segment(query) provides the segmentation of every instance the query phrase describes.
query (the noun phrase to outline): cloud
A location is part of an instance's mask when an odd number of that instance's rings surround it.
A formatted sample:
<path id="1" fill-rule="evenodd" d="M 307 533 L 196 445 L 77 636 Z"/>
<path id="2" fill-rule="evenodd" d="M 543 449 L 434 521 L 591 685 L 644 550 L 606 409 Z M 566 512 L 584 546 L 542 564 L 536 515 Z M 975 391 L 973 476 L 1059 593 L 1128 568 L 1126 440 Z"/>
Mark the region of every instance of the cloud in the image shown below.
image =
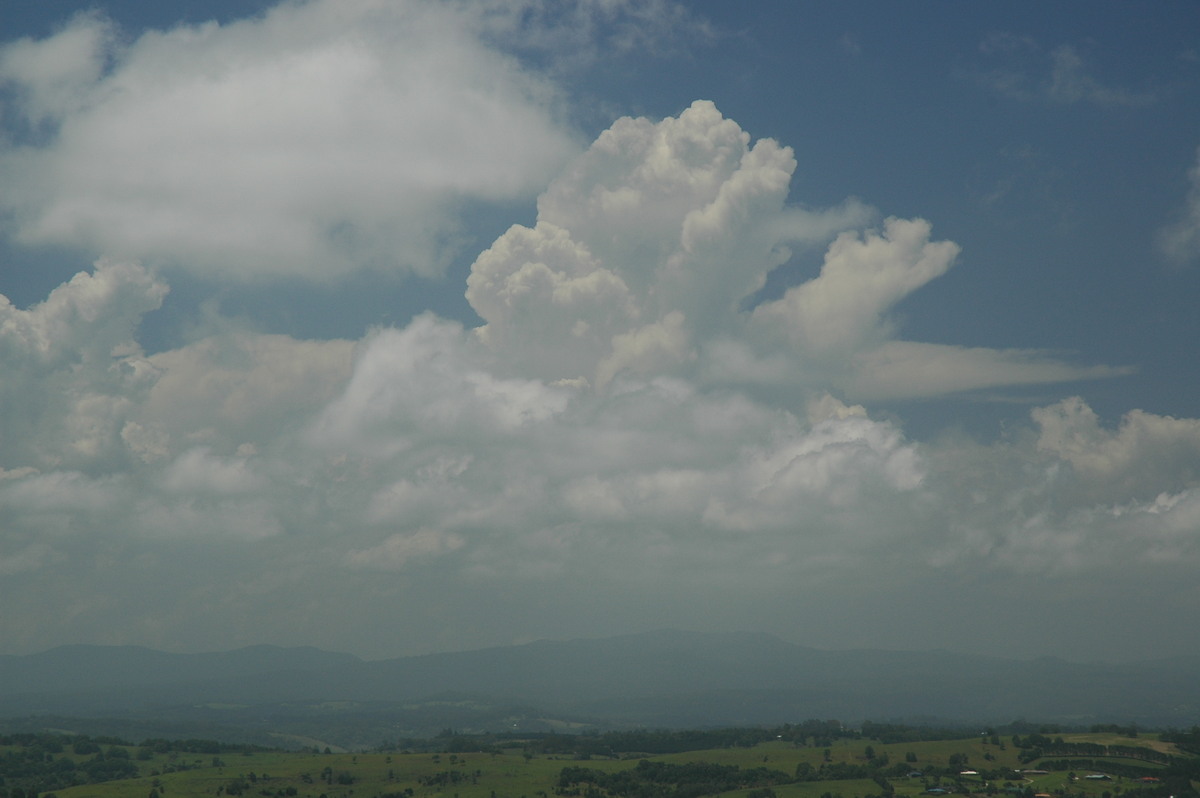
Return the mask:
<path id="1" fill-rule="evenodd" d="M 657 373 L 687 359 L 691 355 L 687 333 L 683 327 L 684 315 L 677 311 L 672 311 L 659 321 L 633 331 L 616 335 L 611 340 L 611 353 L 600 362 L 596 371 L 597 386 L 604 387 L 619 373 L 648 374 Z"/>
<path id="2" fill-rule="evenodd" d="M 5 45 L 0 51 L 0 79 L 17 89 L 16 103 L 26 121 L 36 129 L 44 124 L 58 121 L 68 114 L 78 111 L 87 101 L 88 89 L 103 76 L 106 57 L 115 45 L 115 28 L 106 20 L 93 12 L 76 16 L 53 36 L 41 41 L 26 37 Z"/>
<path id="3" fill-rule="evenodd" d="M 53 551 L 49 546 L 42 544 L 32 544 L 13 554 L 6 554 L 0 553 L 0 575 L 9 576 L 24 572 L 39 571 L 52 559 Z"/>
<path id="4" fill-rule="evenodd" d="M 1105 502 L 1056 507 L 1051 493 L 1044 497 L 1045 503 L 1013 512 L 986 525 L 977 520 L 957 519 L 949 532 L 952 541 L 940 548 L 927 550 L 935 567 L 948 572 L 963 568 L 1041 578 L 1127 580 L 1160 580 L 1165 590 L 1171 590 L 1176 576 L 1200 563 L 1200 537 L 1196 535 L 1200 494 L 1194 487 L 1176 494 L 1163 493 L 1152 499 L 1113 504 Z"/>
<path id="5" fill-rule="evenodd" d="M 857 36 L 851 33 L 847 32 L 841 35 L 837 41 L 837 45 L 843 52 L 852 57 L 858 57 L 862 55 L 863 49 L 862 45 Z"/>
<path id="6" fill-rule="evenodd" d="M 174 461 L 164 472 L 163 483 L 168 491 L 176 493 L 208 493 L 216 495 L 233 495 L 256 492 L 263 484 L 263 479 L 252 470 L 245 458 L 223 458 L 215 456 L 204 446 L 186 452 Z"/>
<path id="7" fill-rule="evenodd" d="M 925 219 L 878 218 L 860 202 L 810 210 L 787 203 L 796 154 L 771 139 L 756 141 L 709 102 L 698 102 L 668 120 L 620 119 L 548 183 L 533 224 L 512 226 L 476 259 L 465 290 L 485 323 L 474 329 L 426 312 L 402 327 L 374 329 L 360 340 L 307 341 L 255 331 L 216 316 L 202 335 L 176 348 L 146 356 L 136 341 L 139 321 L 162 303 L 166 281 L 137 264 L 103 260 L 25 311 L 0 302 L 0 596 L 11 606 L 44 608 L 0 615 L 0 636 L 30 647 L 95 637 L 105 617 L 123 618 L 106 640 L 221 647 L 269 639 L 395 655 L 399 639 L 413 650 L 464 646 L 649 623 L 703 626 L 717 609 L 729 625 L 783 628 L 831 599 L 940 588 L 968 571 L 1005 584 L 1052 574 L 1111 590 L 1107 577 L 1127 566 L 1194 581 L 1200 422 L 1135 411 L 1108 430 L 1081 399 L 1033 410 L 1032 421 L 997 441 L 910 438 L 897 420 L 877 415 L 870 402 L 1016 384 L 1046 384 L 1125 374 L 1112 366 L 1077 366 L 1041 353 L 905 341 L 895 305 L 955 266 L 959 246 L 937 238 Z M 767 275 L 798 255 L 821 263 L 773 298 L 757 297 Z M 52 631 L 37 626 L 48 606 L 65 620 Z M 233 632 L 205 615 L 242 618 Z"/>
<path id="8" fill-rule="evenodd" d="M 135 264 L 100 261 L 92 274 L 81 273 L 53 291 L 45 301 L 26 310 L 15 308 L 8 299 L 0 295 L 0 357 L 5 375 L 0 384 L 0 402 L 5 410 L 0 416 L 0 463 L 5 467 L 71 467 L 104 461 L 120 452 L 120 431 L 131 408 L 153 384 L 157 373 L 133 338 L 142 314 L 160 305 L 168 287 Z"/>
<path id="9" fill-rule="evenodd" d="M 1027 384 L 1049 384 L 1118 377 L 1133 374 L 1133 369 L 1127 367 L 1074 365 L 1038 351 L 986 349 L 903 341 L 888 341 L 876 349 L 856 354 L 852 375 L 844 384 L 846 394 L 857 401 L 920 398 L 1005 386 Z"/>
<path id="10" fill-rule="evenodd" d="M 768 273 L 790 256 L 789 246 L 809 247 L 827 240 L 840 228 L 866 219 L 871 212 L 855 201 L 827 212 L 811 212 L 784 206 L 795 161 L 792 151 L 768 138 L 755 142 L 710 102 L 698 100 L 674 119 L 620 119 L 542 193 L 538 203 L 538 222 L 533 228 L 514 226 L 477 259 L 468 280 L 467 298 L 486 323 L 476 332 L 482 342 L 527 373 L 554 379 L 581 379 L 605 385 L 622 369 L 686 369 L 699 342 L 741 324 L 743 302 L 763 285 Z"/>
<path id="11" fill-rule="evenodd" d="M 1086 103 L 1109 108 L 1146 106 L 1158 101 L 1158 96 L 1152 91 L 1138 91 L 1108 84 L 1096 77 L 1076 47 L 1064 43 L 1048 52 L 1032 37 L 1016 35 L 1006 32 L 990 34 L 978 48 L 985 57 L 1003 63 L 978 76 L 982 83 L 998 93 L 1013 99 L 1024 101 L 1036 100 L 1057 104 Z"/>
<path id="12" fill-rule="evenodd" d="M 693 13 L 684 5 L 666 0 L 580 0 L 568 3 L 514 2 L 507 0 L 474 4 L 486 8 L 485 19 L 490 36 L 498 38 L 516 51 L 536 54 L 550 58 L 554 72 L 576 71 L 601 59 L 617 57 L 633 51 L 658 56 L 672 52 L 683 42 L 712 40 L 718 34 L 703 17 Z"/>
<path id="13" fill-rule="evenodd" d="M 400 570 L 414 559 L 435 556 L 453 551 L 463 546 L 462 537 L 422 528 L 409 535 L 396 534 L 389 537 L 378 545 L 370 548 L 353 550 L 347 554 L 346 561 L 351 567 L 387 570 Z"/>
<path id="14" fill-rule="evenodd" d="M 346 340 L 306 341 L 284 336 L 233 329 L 218 332 L 176 349 L 157 353 L 147 359 L 158 375 L 138 411 L 121 432 L 125 442 L 140 459 L 150 462 L 200 446 L 226 454 L 234 454 L 240 447 L 265 447 L 301 426 L 300 420 L 318 411 L 337 394 L 352 370 L 354 343 Z"/>
<path id="15" fill-rule="evenodd" d="M 1135 106 L 1148 104 L 1156 100 L 1152 94 L 1135 92 L 1127 89 L 1106 86 L 1088 72 L 1083 59 L 1075 49 L 1068 45 L 1062 45 L 1051 52 L 1052 66 L 1049 84 L 1046 89 L 1048 97 L 1055 101 L 1067 103 L 1086 102 L 1104 106 Z"/>
<path id="16" fill-rule="evenodd" d="M 1200 420 L 1175 418 L 1134 410 L 1125 414 L 1115 431 L 1103 429 L 1096 413 L 1079 397 L 1071 397 L 1051 406 L 1033 410 L 1033 418 L 1039 428 L 1038 448 L 1070 464 L 1077 478 L 1086 485 L 1091 493 L 1116 501 L 1152 498 L 1163 491 L 1174 492 L 1193 484 L 1200 478 Z"/>
<path id="17" fill-rule="evenodd" d="M 416 319 L 404 330 L 380 330 L 365 342 L 346 389 L 325 408 L 312 431 L 312 440 L 324 448 L 347 448 L 386 455 L 406 449 L 416 441 L 439 436 L 505 436 L 519 432 L 526 426 L 558 414 L 565 405 L 565 392 L 534 380 L 496 377 L 487 370 L 485 359 L 459 325 L 427 314 Z"/>
<path id="18" fill-rule="evenodd" d="M 1156 235 L 1156 242 L 1159 248 L 1170 260 L 1181 264 L 1193 262 L 1200 258 L 1200 151 L 1198 151 L 1196 164 L 1188 171 L 1189 189 L 1184 205 L 1173 222 L 1159 230 Z"/>
<path id="19" fill-rule="evenodd" d="M 5 506 L 32 513 L 69 513 L 78 512 L 95 513 L 110 509 L 122 494 L 120 480 L 93 480 L 79 472 L 67 471 L 56 471 L 50 473 L 33 475 L 5 487 L 3 502 Z"/>
<path id="20" fill-rule="evenodd" d="M 859 229 L 874 213 L 854 200 L 832 209 L 806 210 L 785 204 L 795 162 L 794 152 L 770 139 L 755 141 L 710 102 L 697 101 L 674 119 L 619 119 L 540 196 L 535 226 L 513 226 L 476 259 L 468 279 L 467 299 L 485 322 L 474 334 L 497 359 L 517 373 L 603 389 L 619 377 L 673 374 L 740 386 L 789 384 L 815 395 L 830 389 L 861 399 L 928 397 L 988 387 L 1111 377 L 1130 373 L 1114 366 L 1079 367 L 1040 353 L 929 345 L 895 340 L 899 329 L 889 313 L 899 301 L 952 268 L 960 249 L 954 242 L 934 240 L 927 220 L 887 218 L 880 229 Z M 829 242 L 820 274 L 746 310 L 770 273 L 794 254 Z"/>
<path id="21" fill-rule="evenodd" d="M 16 239 L 28 245 L 63 245 L 118 257 L 143 259 L 226 279 L 250 281 L 285 275 L 325 281 L 361 268 L 438 275 L 455 247 L 456 208 L 472 201 L 504 201 L 531 197 L 575 146 L 560 120 L 554 87 L 484 41 L 479 18 L 454 4 L 315 0 L 277 5 L 259 18 L 144 32 L 125 44 L 102 17 L 83 14 L 47 39 L 14 41 L 0 50 L 0 79 L 14 93 L 14 109 L 36 132 L 0 150 L 0 205 L 12 218 Z"/>
<path id="22" fill-rule="evenodd" d="M 889 218 L 880 233 L 872 232 L 862 236 L 850 232 L 841 234 L 828 250 L 819 276 L 787 291 L 782 299 L 760 305 L 754 312 L 754 322 L 766 326 L 780 326 L 792 345 L 818 355 L 843 355 L 889 337 L 891 331 L 883 320 L 884 313 L 901 298 L 949 270 L 960 249 L 951 242 L 929 242 L 931 226 L 923 220 L 904 220 Z"/>

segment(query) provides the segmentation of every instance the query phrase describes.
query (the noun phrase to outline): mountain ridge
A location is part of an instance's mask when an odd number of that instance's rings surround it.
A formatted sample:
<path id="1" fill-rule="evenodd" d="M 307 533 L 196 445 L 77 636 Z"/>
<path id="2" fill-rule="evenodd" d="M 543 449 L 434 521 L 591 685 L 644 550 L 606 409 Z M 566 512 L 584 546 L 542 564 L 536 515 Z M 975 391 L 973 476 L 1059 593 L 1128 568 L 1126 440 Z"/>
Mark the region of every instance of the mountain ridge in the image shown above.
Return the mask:
<path id="1" fill-rule="evenodd" d="M 413 733 L 455 726 L 489 728 L 510 715 L 593 727 L 735 725 L 793 722 L 818 717 L 855 721 L 937 717 L 955 721 L 1004 723 L 1020 718 L 1042 721 L 1111 722 L 1188 726 L 1200 720 L 1200 687 L 1194 677 L 1197 663 L 1187 658 L 1121 664 L 1077 663 L 1051 658 L 1024 660 L 940 651 L 824 650 L 797 645 L 768 634 L 751 632 L 705 633 L 669 629 L 603 638 L 533 641 L 519 645 L 375 660 L 309 647 L 250 646 L 225 652 L 173 654 L 137 646 L 64 646 L 37 654 L 0 656 L 0 717 L 59 716 L 241 720 L 238 711 L 273 717 L 333 718 L 339 710 L 397 719 L 391 727 Z M 439 696 L 475 696 L 471 701 L 438 701 Z"/>

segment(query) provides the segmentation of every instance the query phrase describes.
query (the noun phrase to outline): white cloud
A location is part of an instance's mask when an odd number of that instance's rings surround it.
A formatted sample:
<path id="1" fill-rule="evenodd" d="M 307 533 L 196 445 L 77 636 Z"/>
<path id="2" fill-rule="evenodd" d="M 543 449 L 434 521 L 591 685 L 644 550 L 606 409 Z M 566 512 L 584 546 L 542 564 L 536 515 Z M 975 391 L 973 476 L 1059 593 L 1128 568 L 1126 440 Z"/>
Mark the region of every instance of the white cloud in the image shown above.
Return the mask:
<path id="1" fill-rule="evenodd" d="M 1087 103 L 1109 108 L 1144 106 L 1157 102 L 1158 96 L 1152 91 L 1140 91 L 1110 84 L 1096 77 L 1078 48 L 1069 44 L 1062 44 L 1048 52 L 1032 37 L 1000 32 L 989 36 L 980 44 L 980 52 L 991 59 L 1001 60 L 1002 64 L 981 75 L 982 82 L 997 92 L 1013 99 L 1025 101 L 1037 100 L 1059 104 Z"/>
<path id="2" fill-rule="evenodd" d="M 760 305 L 754 312 L 754 322 L 764 326 L 781 327 L 791 344 L 817 356 L 843 356 L 878 343 L 889 337 L 892 331 L 883 316 L 887 310 L 905 296 L 949 270 L 959 252 L 959 247 L 951 242 L 929 242 L 930 225 L 923 220 L 904 220 L 888 218 L 881 232 L 870 232 L 863 236 L 853 233 L 842 233 L 830 246 L 819 276 L 790 290 L 780 300 Z"/>
<path id="3" fill-rule="evenodd" d="M 81 273 L 53 291 L 45 301 L 23 311 L 0 295 L 0 359 L 5 377 L 0 382 L 0 439 L 3 443 L 0 462 L 7 466 L 78 466 L 116 456 L 121 451 L 120 434 L 133 403 L 152 386 L 157 374 L 132 337 L 142 314 L 159 306 L 168 288 L 137 265 L 101 261 L 92 274 Z"/>
<path id="4" fill-rule="evenodd" d="M 384 570 L 400 570 L 414 559 L 425 558 L 448 553 L 460 548 L 464 545 L 463 539 L 456 535 L 422 527 L 409 535 L 399 534 L 390 536 L 378 545 L 370 548 L 352 550 L 347 554 L 346 561 L 351 567 Z"/>
<path id="5" fill-rule="evenodd" d="M 993 520 L 987 524 L 962 520 L 949 530 L 953 541 L 929 551 L 936 566 L 946 570 L 968 568 L 1041 577 L 1106 579 L 1158 578 L 1168 580 L 1173 569 L 1193 570 L 1200 561 L 1200 496 L 1194 488 L 1177 494 L 1162 494 L 1150 500 L 1113 504 L 1105 502 L 1057 508 L 1051 498 L 1031 512 L 1010 512 L 1007 518 Z"/>
<path id="6" fill-rule="evenodd" d="M 698 100 L 674 119 L 618 119 L 542 193 L 535 227 L 513 226 L 473 263 L 466 296 L 485 323 L 475 334 L 497 359 L 517 373 L 603 389 L 619 375 L 701 375 L 709 382 L 736 385 L 792 385 L 812 393 L 832 389 L 857 398 L 912 398 L 1006 385 L 1046 383 L 1122 375 L 1127 369 L 1076 366 L 1040 353 L 900 342 L 889 312 L 900 300 L 952 268 L 960 249 L 954 242 L 932 240 L 928 221 L 887 218 L 879 230 L 854 230 L 872 217 L 872 210 L 852 200 L 833 210 L 805 211 L 784 205 L 795 161 L 792 151 L 767 138 L 756 142 L 710 103 Z M 792 256 L 791 248 L 811 247 L 831 239 L 820 274 L 747 312 L 743 308 L 772 270 Z"/>
<path id="7" fill-rule="evenodd" d="M 203 338 L 145 357 L 134 338 L 139 319 L 160 304 L 167 286 L 138 265 L 103 262 L 25 311 L 0 302 L 0 571 L 4 589 L 60 609 L 77 631 L 114 612 L 152 643 L 178 629 L 207 629 L 195 606 L 220 607 L 250 639 L 287 626 L 306 642 L 371 647 L 380 629 L 421 628 L 423 645 L 469 645 L 482 639 L 406 610 L 408 602 L 479 610 L 498 620 L 492 637 L 548 634 L 545 595 L 556 596 L 554 613 L 625 618 L 610 609 L 665 595 L 682 596 L 676 622 L 698 626 L 718 604 L 734 625 L 787 617 L 787 608 L 888 585 L 901 592 L 964 572 L 1026 577 L 1107 575 L 1124 566 L 1188 569 L 1200 561 L 1196 531 L 1200 422 L 1136 412 L 1108 431 L 1080 399 L 1037 409 L 1031 424 L 998 441 L 909 440 L 897 422 L 875 415 L 870 400 L 1115 375 L 1120 369 L 1074 366 L 1037 353 L 901 341 L 894 305 L 952 267 L 959 249 L 921 220 L 889 219 L 867 228 L 873 213 L 857 203 L 808 212 L 785 204 L 794 155 L 774 141 L 754 141 L 710 103 L 699 102 L 672 120 L 621 119 L 547 187 L 533 227 L 513 226 L 476 260 L 466 291 L 487 324 L 476 331 L 427 313 L 398 329 L 375 329 L 359 341 L 304 341 L 242 329 L 218 317 Z M 790 251 L 826 247 L 821 272 L 750 310 L 744 304 Z M 7 639 L 38 640 L 29 614 L 3 614 L 0 631 Z M 353 644 L 346 623 L 371 627 Z"/>
<path id="8" fill-rule="evenodd" d="M 1107 366 L 1081 366 L 1062 361 L 1043 352 L 1020 350 L 1001 350 L 901 341 L 888 341 L 877 348 L 855 355 L 854 374 L 843 384 L 847 395 L 859 401 L 931 397 L 1001 386 L 1058 383 L 1123 376 L 1133 373 L 1132 368 Z"/>
<path id="9" fill-rule="evenodd" d="M 810 212 L 784 206 L 795 161 L 791 150 L 769 139 L 755 142 L 710 102 L 698 101 L 674 119 L 619 119 L 543 193 L 539 201 L 536 227 L 514 226 L 474 262 L 466 296 L 486 324 L 476 332 L 486 345 L 525 372 L 552 379 L 584 379 L 603 386 L 621 369 L 679 370 L 693 360 L 697 342 L 741 323 L 741 305 L 790 254 L 787 245 L 810 246 L 828 239 L 843 226 L 863 221 L 871 211 L 854 201 L 831 211 Z"/>
<path id="10" fill-rule="evenodd" d="M 354 343 L 345 340 L 303 341 L 280 335 L 259 334 L 235 329 L 211 335 L 182 347 L 152 355 L 148 359 L 158 375 L 151 390 L 121 435 L 141 459 L 151 460 L 201 444 L 227 454 L 246 444 L 265 446 L 296 429 L 308 415 L 316 412 L 335 396 L 351 373 Z"/>
<path id="11" fill-rule="evenodd" d="M 79 472 L 65 471 L 56 471 L 51 473 L 32 475 L 6 486 L 0 493 L 0 503 L 6 508 L 14 508 L 33 513 L 94 513 L 110 509 L 123 495 L 121 481 L 116 479 L 100 480 L 90 479 Z"/>
<path id="12" fill-rule="evenodd" d="M 349 451 L 387 458 L 428 439 L 443 436 L 482 439 L 519 433 L 525 426 L 556 415 L 565 405 L 567 393 L 534 380 L 496 377 L 487 370 L 487 360 L 464 332 L 462 326 L 426 314 L 414 320 L 405 330 L 379 330 L 364 341 L 353 374 L 344 391 L 325 408 L 311 431 L 312 441 L 332 451 Z"/>
<path id="13" fill-rule="evenodd" d="M 215 456 L 206 448 L 200 447 L 186 452 L 169 465 L 163 475 L 163 483 L 167 490 L 174 493 L 204 493 L 218 495 L 232 495 L 257 492 L 264 484 L 264 480 L 252 470 L 246 460 L 241 458 L 223 458 Z"/>
<path id="14" fill-rule="evenodd" d="M 1104 106 L 1130 106 L 1145 105 L 1153 102 L 1155 98 L 1152 94 L 1135 92 L 1127 89 L 1107 86 L 1088 72 L 1084 61 L 1075 48 L 1063 44 L 1051 52 L 1052 66 L 1047 93 L 1051 99 L 1062 102 L 1089 102 Z"/>
<path id="15" fill-rule="evenodd" d="M 1183 207 L 1172 222 L 1157 232 L 1156 241 L 1161 251 L 1171 260 L 1178 263 L 1189 263 L 1200 259 L 1200 151 L 1198 151 L 1196 164 L 1188 171 L 1189 190 Z"/>
<path id="16" fill-rule="evenodd" d="M 1148 499 L 1163 491 L 1174 492 L 1196 482 L 1200 477 L 1200 420 L 1175 418 L 1134 410 L 1125 414 L 1116 430 L 1103 429 L 1096 413 L 1079 397 L 1071 397 L 1051 406 L 1035 409 L 1032 416 L 1039 428 L 1038 448 L 1070 464 L 1078 477 L 1095 494 L 1116 502 L 1129 498 Z"/>
<path id="17" fill-rule="evenodd" d="M 316 0 L 278 5 L 260 18 L 147 32 L 119 47 L 108 22 L 86 14 L 44 41 L 20 40 L 0 50 L 0 79 L 16 86 L 19 113 L 51 132 L 0 151 L 0 205 L 13 215 L 17 239 L 26 243 L 66 245 L 117 256 L 142 258 L 239 281 L 286 275 L 323 281 L 362 267 L 438 275 L 453 247 L 456 206 L 471 200 L 507 200 L 531 196 L 575 145 L 556 117 L 554 89 L 482 40 L 479 19 L 454 4 Z"/>
<path id="18" fill-rule="evenodd" d="M 706 20 L 694 14 L 685 6 L 670 0 L 577 0 L 567 3 L 530 2 L 503 0 L 483 0 L 472 5 L 486 8 L 485 17 L 488 31 L 519 51 L 531 51 L 547 54 L 552 58 L 555 71 L 573 71 L 607 57 L 632 51 L 660 55 L 673 51 L 681 42 L 712 39 L 716 34 Z"/>
<path id="19" fill-rule="evenodd" d="M 569 231 L 542 221 L 534 229 L 514 226 L 477 259 L 468 280 L 467 297 L 478 314 L 489 322 L 476 333 L 491 348 L 504 350 L 528 373 L 558 378 L 591 377 L 588 367 L 607 355 L 613 335 L 628 329 L 640 314 L 629 287 L 619 275 L 603 266 L 586 248 L 571 239 Z"/>
<path id="20" fill-rule="evenodd" d="M 633 331 L 613 336 L 611 340 L 611 353 L 597 365 L 596 376 L 597 386 L 605 386 L 619 373 L 627 371 L 637 374 L 653 374 L 669 369 L 675 364 L 685 361 L 692 355 L 682 312 L 672 311 L 659 321 Z"/>
<path id="21" fill-rule="evenodd" d="M 282 514 L 278 498 L 270 496 L 212 497 L 204 495 L 197 497 L 148 497 L 131 508 L 129 521 L 132 531 L 145 539 L 180 539 L 195 543 L 209 541 L 247 543 L 280 535 L 283 531 Z M 204 486 L 201 490 L 207 494 L 212 486 Z"/>
<path id="22" fill-rule="evenodd" d="M 29 123 L 37 127 L 48 121 L 57 122 L 67 115 L 79 111 L 86 101 L 89 88 L 101 78 L 107 57 L 114 45 L 115 32 L 108 22 L 96 14 L 78 14 L 50 38 L 38 41 L 27 37 L 7 44 L 0 51 L 0 80 L 19 87 L 18 106 Z"/>

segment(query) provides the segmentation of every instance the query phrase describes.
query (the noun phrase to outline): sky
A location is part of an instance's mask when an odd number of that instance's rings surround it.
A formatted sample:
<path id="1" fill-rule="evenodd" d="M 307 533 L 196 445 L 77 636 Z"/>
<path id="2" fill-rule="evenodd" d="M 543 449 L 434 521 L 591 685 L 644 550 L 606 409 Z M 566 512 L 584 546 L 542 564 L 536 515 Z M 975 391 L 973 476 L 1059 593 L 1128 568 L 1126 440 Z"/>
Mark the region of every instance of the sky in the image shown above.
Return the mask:
<path id="1" fill-rule="evenodd" d="M 1200 312 L 1200 31 L 1192 2 L 694 2 L 603 0 L 318 0 L 273 2 L 15 1 L 0 10 L 0 654 L 27 654 L 70 643 L 141 645 L 175 652 L 227 650 L 251 644 L 309 645 L 378 658 L 669 628 L 767 632 L 815 648 L 939 649 L 1020 658 L 1121 661 L 1200 654 Z"/>

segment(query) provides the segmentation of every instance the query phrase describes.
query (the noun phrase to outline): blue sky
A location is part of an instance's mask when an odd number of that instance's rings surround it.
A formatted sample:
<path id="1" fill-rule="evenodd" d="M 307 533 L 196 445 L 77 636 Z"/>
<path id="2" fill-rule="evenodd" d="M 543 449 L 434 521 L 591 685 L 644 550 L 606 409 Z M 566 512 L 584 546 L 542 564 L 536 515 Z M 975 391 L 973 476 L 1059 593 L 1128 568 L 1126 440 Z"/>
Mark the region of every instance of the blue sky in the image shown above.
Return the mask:
<path id="1" fill-rule="evenodd" d="M 1106 660 L 1200 652 L 1174 631 L 1200 611 L 1200 395 L 1195 342 L 1200 339 L 1200 41 L 1190 3 L 731 3 L 327 2 L 296 3 L 13 3 L 0 11 L 0 323 L 0 565 L 0 646 L 21 654 L 68 642 L 134 643 L 174 650 L 213 650 L 260 642 L 319 645 L 374 657 L 664 627 L 764 630 L 811 646 L 924 648 Z"/>

